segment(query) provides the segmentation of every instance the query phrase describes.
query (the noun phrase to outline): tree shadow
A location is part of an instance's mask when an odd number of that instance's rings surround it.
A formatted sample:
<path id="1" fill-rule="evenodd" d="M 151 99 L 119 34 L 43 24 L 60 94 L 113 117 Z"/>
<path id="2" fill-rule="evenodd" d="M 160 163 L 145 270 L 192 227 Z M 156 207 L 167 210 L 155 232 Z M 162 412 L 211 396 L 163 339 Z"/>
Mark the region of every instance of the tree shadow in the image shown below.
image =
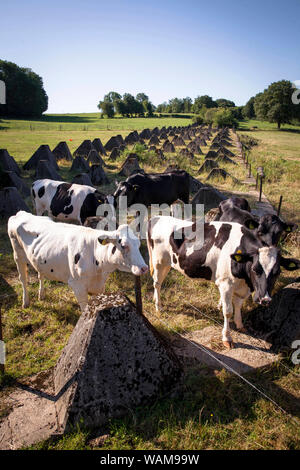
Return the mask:
<path id="1" fill-rule="evenodd" d="M 53 123 L 89 123 L 96 118 L 92 117 L 76 115 L 44 115 L 39 118 L 31 118 L 30 121 L 38 122 Z"/>
<path id="2" fill-rule="evenodd" d="M 288 128 L 282 128 L 278 131 L 283 132 L 288 132 L 300 134 L 300 129 Z"/>

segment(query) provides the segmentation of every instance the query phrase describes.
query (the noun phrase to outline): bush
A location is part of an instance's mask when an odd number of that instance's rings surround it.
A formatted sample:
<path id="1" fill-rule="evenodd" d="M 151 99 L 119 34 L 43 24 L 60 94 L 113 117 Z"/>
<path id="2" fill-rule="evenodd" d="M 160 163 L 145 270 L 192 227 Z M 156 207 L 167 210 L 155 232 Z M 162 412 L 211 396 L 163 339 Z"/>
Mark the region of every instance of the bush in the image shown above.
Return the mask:
<path id="1" fill-rule="evenodd" d="M 192 120 L 193 123 L 199 125 L 203 124 L 204 120 L 202 119 L 204 118 L 199 115 L 197 115 L 193 117 Z"/>

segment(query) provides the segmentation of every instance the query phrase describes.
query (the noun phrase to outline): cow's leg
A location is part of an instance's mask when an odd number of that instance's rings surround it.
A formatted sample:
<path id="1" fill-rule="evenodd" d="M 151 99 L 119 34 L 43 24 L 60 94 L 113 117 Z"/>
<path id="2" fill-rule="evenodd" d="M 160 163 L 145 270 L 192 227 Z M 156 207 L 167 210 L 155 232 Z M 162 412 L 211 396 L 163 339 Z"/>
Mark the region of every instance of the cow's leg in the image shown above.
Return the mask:
<path id="1" fill-rule="evenodd" d="M 39 300 L 43 300 L 45 297 L 44 281 L 44 277 L 42 273 L 38 272 L 39 284 Z"/>
<path id="2" fill-rule="evenodd" d="M 82 312 L 83 312 L 88 302 L 88 291 L 86 287 L 82 282 L 82 279 L 81 281 L 72 279 L 69 279 L 68 284 L 73 290 L 79 304 Z"/>
<path id="3" fill-rule="evenodd" d="M 224 344 L 228 349 L 234 347 L 230 332 L 230 318 L 232 317 L 233 311 L 232 297 L 233 295 L 233 287 L 230 281 L 223 281 L 218 283 L 217 283 L 220 293 L 221 300 L 222 304 L 224 321 L 224 326 L 222 332 L 222 340 Z"/>
<path id="4" fill-rule="evenodd" d="M 171 266 L 167 265 L 157 264 L 155 265 L 154 266 L 153 278 L 154 294 L 154 300 L 156 309 L 158 312 L 161 308 L 160 294 L 161 290 L 161 286 L 165 278 L 170 270 Z"/>
<path id="5" fill-rule="evenodd" d="M 238 330 L 244 332 L 245 330 L 242 320 L 241 311 L 242 306 L 245 299 L 240 297 L 240 296 L 235 295 L 233 296 L 234 314 L 234 321 L 236 326 Z"/>
<path id="6" fill-rule="evenodd" d="M 27 259 L 24 252 L 22 248 L 14 237 L 10 237 L 13 248 L 13 252 L 14 258 L 18 271 L 19 275 L 19 279 L 22 285 L 23 293 L 23 298 L 22 305 L 24 309 L 29 306 L 28 282 L 27 265 Z"/>

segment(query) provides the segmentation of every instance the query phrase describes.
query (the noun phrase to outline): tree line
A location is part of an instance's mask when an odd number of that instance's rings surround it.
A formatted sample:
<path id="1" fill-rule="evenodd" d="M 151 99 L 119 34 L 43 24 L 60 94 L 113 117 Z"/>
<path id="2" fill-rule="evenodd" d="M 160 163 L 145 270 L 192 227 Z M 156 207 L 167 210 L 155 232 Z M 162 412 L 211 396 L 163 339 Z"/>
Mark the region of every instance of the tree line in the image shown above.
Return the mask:
<path id="1" fill-rule="evenodd" d="M 116 92 L 112 91 L 105 95 L 102 101 L 101 100 L 97 106 L 99 110 L 100 108 L 102 118 L 105 114 L 109 118 L 113 118 L 116 113 L 125 117 L 136 117 L 145 116 L 149 117 L 153 116 L 154 106 L 150 101 L 148 96 L 144 93 L 138 93 L 135 97 L 129 93 L 126 93 L 122 96 Z"/>
<path id="2" fill-rule="evenodd" d="M 264 120 L 277 123 L 278 129 L 285 123 L 300 123 L 300 116 L 299 91 L 295 90 L 295 86 L 289 80 L 282 80 L 270 84 L 268 88 L 249 99 L 245 106 L 236 106 L 234 102 L 225 98 L 214 99 L 208 95 L 197 96 L 193 101 L 191 97 L 179 98 L 175 97 L 155 107 L 146 94 L 141 92 L 134 96 L 128 92 L 122 95 L 117 92 L 111 91 L 97 104 L 102 117 L 106 116 L 112 118 L 116 114 L 126 117 L 151 117 L 155 112 L 161 114 L 166 113 L 175 115 L 180 114 L 194 114 L 194 121 L 201 123 L 211 123 L 217 125 L 237 126 L 239 121 L 245 119 L 253 119 Z M 15 117 L 40 117 L 48 108 L 48 97 L 44 88 L 42 78 L 29 68 L 21 67 L 9 61 L 0 60 L 0 78 L 6 85 L 6 104 L 0 104 L 0 116 Z"/>
<path id="3" fill-rule="evenodd" d="M 5 83 L 6 93 L 6 104 L 0 104 L 0 116 L 15 117 L 39 117 L 48 109 L 48 97 L 44 89 L 42 78 L 29 68 L 20 67 L 14 63 L 2 60 L 0 60 L 0 79 Z"/>

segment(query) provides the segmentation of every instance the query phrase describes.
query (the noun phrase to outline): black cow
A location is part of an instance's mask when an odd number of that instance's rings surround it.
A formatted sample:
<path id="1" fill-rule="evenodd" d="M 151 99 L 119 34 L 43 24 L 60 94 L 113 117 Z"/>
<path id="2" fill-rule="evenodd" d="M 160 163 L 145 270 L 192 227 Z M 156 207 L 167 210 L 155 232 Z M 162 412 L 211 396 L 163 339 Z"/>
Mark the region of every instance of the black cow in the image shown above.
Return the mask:
<path id="1" fill-rule="evenodd" d="M 267 246 L 277 246 L 283 233 L 288 233 L 296 230 L 298 226 L 292 223 L 285 223 L 281 218 L 274 214 L 265 214 L 259 218 L 251 213 L 250 206 L 245 198 L 232 197 L 219 203 L 219 215 L 218 220 L 225 222 L 236 222 L 241 224 L 252 230 L 255 230 L 255 235 Z"/>
<path id="2" fill-rule="evenodd" d="M 152 204 L 166 204 L 170 205 L 178 199 L 187 204 L 189 201 L 189 175 L 183 170 L 179 170 L 166 173 L 148 174 L 136 174 L 129 177 L 123 182 L 118 183 L 117 188 L 114 194 L 115 201 L 114 202 L 116 207 L 119 196 L 127 196 L 127 207 L 137 203 L 149 206 Z"/>

